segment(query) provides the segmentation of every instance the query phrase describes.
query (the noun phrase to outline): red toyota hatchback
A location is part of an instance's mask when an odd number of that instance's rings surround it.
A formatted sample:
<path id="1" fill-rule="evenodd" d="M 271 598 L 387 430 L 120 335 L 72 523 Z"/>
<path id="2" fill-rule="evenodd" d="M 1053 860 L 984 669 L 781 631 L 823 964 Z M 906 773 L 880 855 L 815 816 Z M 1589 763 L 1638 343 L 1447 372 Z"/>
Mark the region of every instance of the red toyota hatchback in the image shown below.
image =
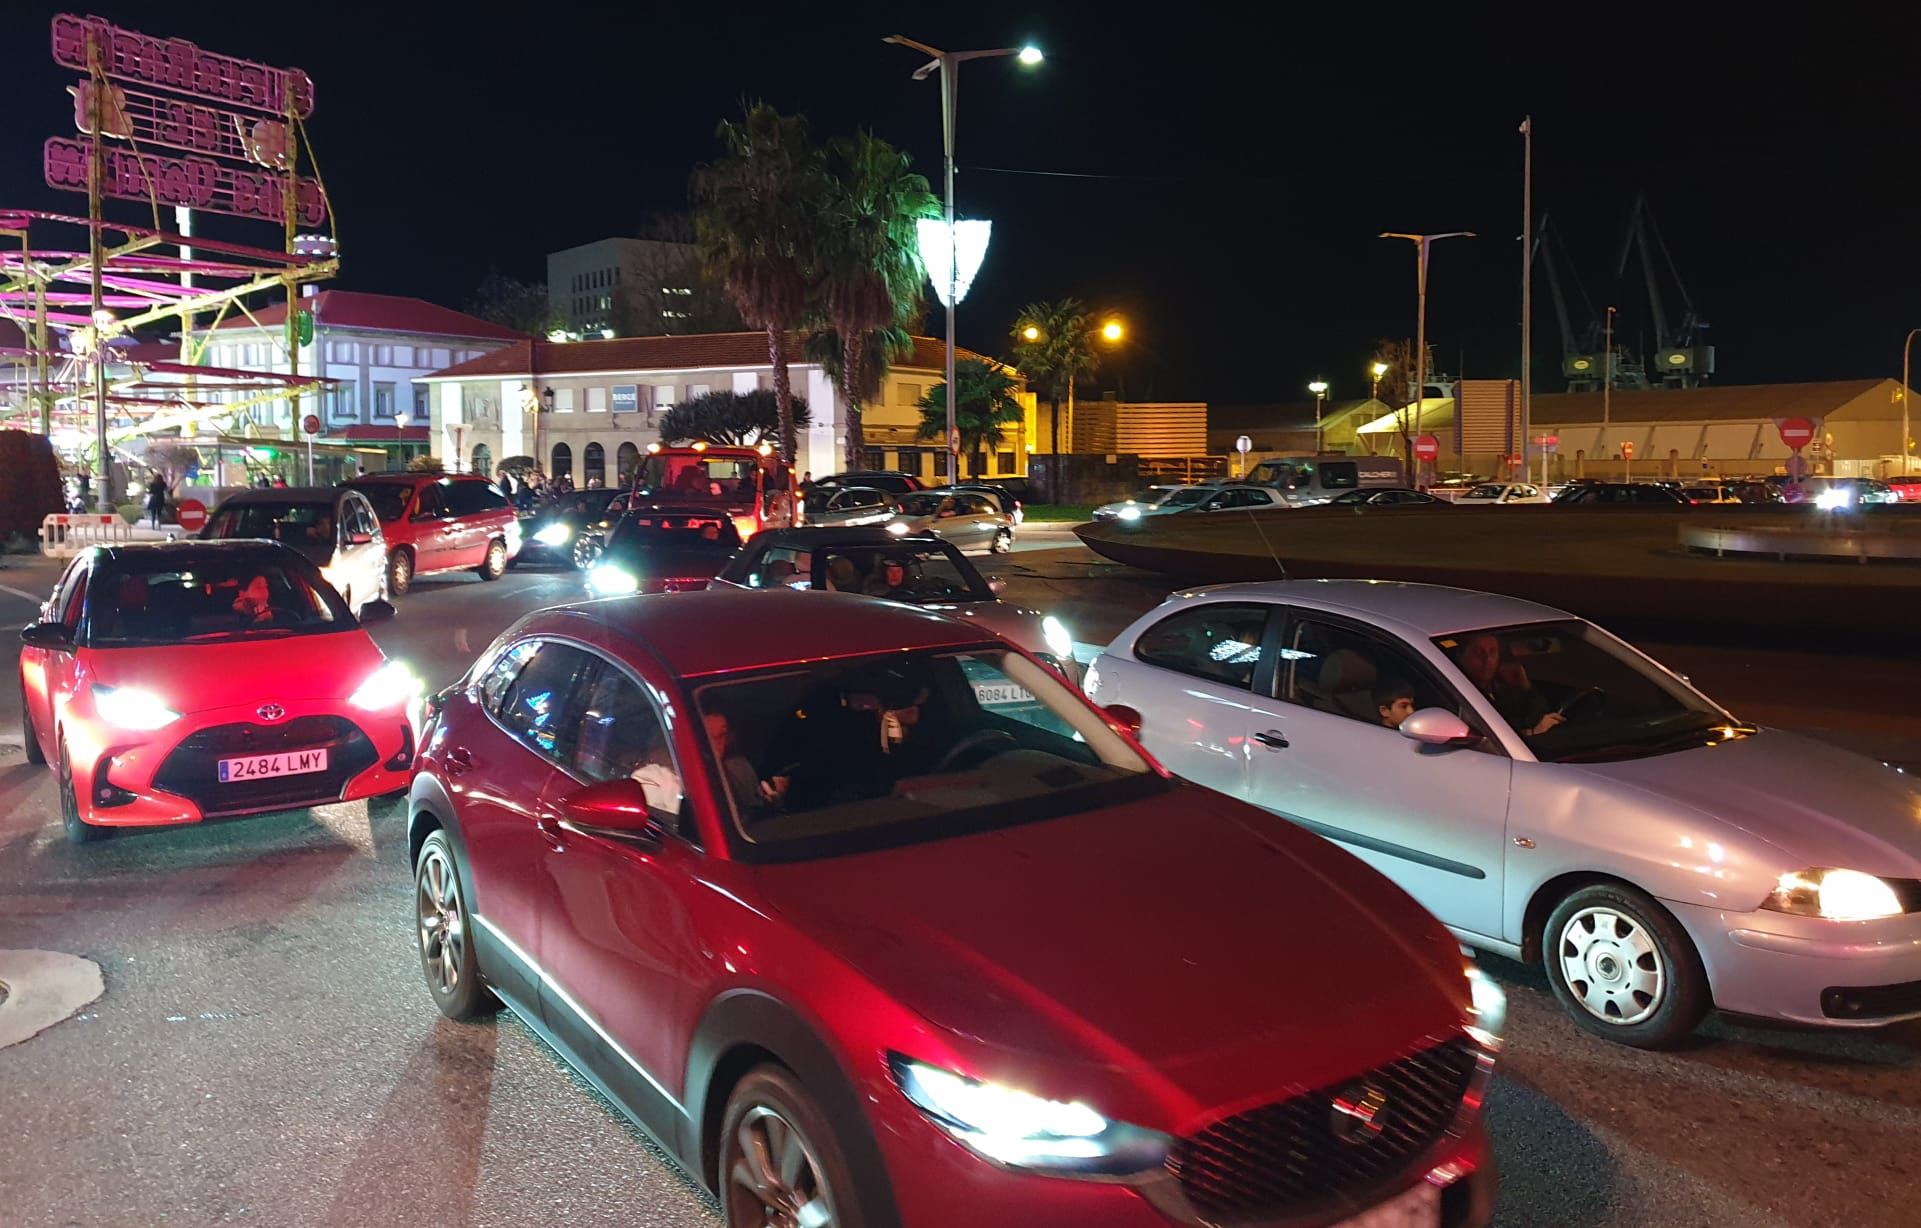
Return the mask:
<path id="1" fill-rule="evenodd" d="M 26 756 L 55 768 L 66 835 L 76 843 L 95 839 L 107 828 L 178 825 L 214 818 L 293 809 L 404 791 L 411 777 L 415 745 L 412 717 L 419 686 L 406 666 L 388 660 L 314 565 L 284 544 L 238 539 L 95 548 L 74 559 L 36 623 L 21 631 L 20 675 Z M 362 606 L 362 620 L 391 617 L 394 608 L 379 599 Z"/>
<path id="2" fill-rule="evenodd" d="M 528 615 L 431 704 L 409 810 L 419 952 L 430 991 L 445 1015 L 466 1019 L 504 1001 L 720 1199 L 728 1224 L 943 1228 L 1337 1223 L 1379 1209 L 1397 1225 L 1481 1225 L 1489 1214 L 1494 1180 L 1479 1111 L 1499 1032 L 1499 991 L 1472 969 L 1448 932 L 1389 881 L 1333 845 L 1249 806 L 1169 777 L 1123 730 L 1127 713 L 1100 713 L 1042 663 L 973 626 L 914 608 L 845 594 L 710 592 L 585 603 Z"/>

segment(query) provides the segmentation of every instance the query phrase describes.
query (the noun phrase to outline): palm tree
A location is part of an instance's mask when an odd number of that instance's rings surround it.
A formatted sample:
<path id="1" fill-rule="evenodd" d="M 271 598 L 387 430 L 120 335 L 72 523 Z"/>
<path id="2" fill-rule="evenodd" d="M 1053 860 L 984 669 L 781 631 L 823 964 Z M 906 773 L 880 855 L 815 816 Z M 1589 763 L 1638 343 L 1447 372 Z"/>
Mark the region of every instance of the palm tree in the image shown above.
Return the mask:
<path id="1" fill-rule="evenodd" d="M 1003 442 L 1007 429 L 1020 423 L 1024 414 L 1016 395 L 1016 382 L 1004 365 L 976 359 L 965 359 L 956 361 L 956 423 L 963 451 L 968 455 L 973 476 L 980 476 L 980 453 L 996 449 Z M 921 421 L 916 433 L 922 440 L 943 439 L 946 434 L 946 383 L 933 386 L 920 400 Z"/>
<path id="2" fill-rule="evenodd" d="M 1069 298 L 1054 303 L 1036 302 L 1021 310 L 1013 329 L 1013 360 L 1033 391 L 1047 400 L 1051 411 L 1052 453 L 1055 459 L 1053 483 L 1059 485 L 1060 428 L 1060 406 L 1079 382 L 1091 376 L 1098 368 L 1100 355 L 1094 341 L 1095 322 L 1079 299 Z"/>
<path id="3" fill-rule="evenodd" d="M 861 404 L 873 403 L 879 397 L 885 379 L 895 361 L 912 351 L 913 337 L 910 327 L 890 326 L 869 331 L 859 348 L 861 367 L 855 392 Z M 809 331 L 802 342 L 801 351 L 807 361 L 819 364 L 823 371 L 846 396 L 846 348 L 842 345 L 839 332 L 830 325 L 819 325 Z"/>
<path id="4" fill-rule="evenodd" d="M 716 132 L 726 149 L 725 157 L 694 172 L 693 187 L 697 202 L 696 233 L 703 264 L 731 298 L 745 324 L 766 331 L 779 423 L 781 456 L 790 464 L 796 460 L 798 442 L 793 418 L 788 370 L 790 332 L 803 322 L 810 290 L 820 194 L 820 158 L 810 142 L 804 117 L 783 115 L 764 103 L 747 107 L 741 122 L 722 121 Z"/>
<path id="5" fill-rule="evenodd" d="M 846 415 L 846 467 L 860 468 L 862 403 L 874 390 L 865 381 L 873 367 L 863 356 L 876 331 L 899 328 L 920 314 L 923 273 L 917 251 L 917 220 L 937 213 L 937 204 L 925 178 L 908 170 L 909 158 L 884 141 L 863 130 L 851 138 L 837 138 L 828 144 L 818 252 L 818 310 L 839 340 L 841 353 L 837 366 Z"/>

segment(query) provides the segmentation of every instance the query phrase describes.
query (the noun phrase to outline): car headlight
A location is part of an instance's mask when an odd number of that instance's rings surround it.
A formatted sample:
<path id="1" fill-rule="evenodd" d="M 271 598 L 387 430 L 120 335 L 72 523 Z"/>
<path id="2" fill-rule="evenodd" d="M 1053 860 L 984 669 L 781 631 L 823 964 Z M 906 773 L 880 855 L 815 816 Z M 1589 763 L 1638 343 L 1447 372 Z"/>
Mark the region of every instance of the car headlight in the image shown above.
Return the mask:
<path id="1" fill-rule="evenodd" d="M 1823 510 L 1838 510 L 1850 506 L 1853 501 L 1848 491 L 1840 489 L 1829 489 L 1818 493 L 1814 501 L 1817 508 Z"/>
<path id="2" fill-rule="evenodd" d="M 1465 1029 L 1475 1041 L 1490 1052 L 1498 1052 L 1502 1045 L 1507 1007 L 1507 998 L 1503 989 L 1470 959 L 1465 961 L 1465 970 L 1471 990 L 1471 1008 L 1474 1019 Z"/>
<path id="3" fill-rule="evenodd" d="M 1847 869 L 1815 868 L 1781 874 L 1775 890 L 1764 903 L 1763 907 L 1792 914 L 1848 921 L 1873 919 L 1899 915 L 1907 911 L 1895 887 L 1883 879 L 1861 872 Z"/>
<path id="4" fill-rule="evenodd" d="M 600 564 L 591 569 L 588 575 L 588 586 L 597 594 L 610 596 L 636 593 L 639 587 L 639 580 L 633 573 L 612 564 Z"/>
<path id="5" fill-rule="evenodd" d="M 1172 1139 L 1158 1132 L 1112 1121 L 1082 1103 L 1051 1101 L 1010 1087 L 979 1081 L 895 1054 L 889 1062 L 902 1094 L 952 1135 L 980 1155 L 1001 1164 L 1062 1175 L 1109 1176 L 1144 1171 L 1164 1164 Z"/>
<path id="6" fill-rule="evenodd" d="M 1128 520 L 1138 520 L 1141 516 L 1141 509 L 1137 506 L 1129 504 L 1120 508 L 1115 514 L 1119 519 Z"/>
<path id="7" fill-rule="evenodd" d="M 564 544 L 572 538 L 574 529 L 566 523 L 554 523 L 542 528 L 533 535 L 536 542 L 544 545 L 557 547 Z"/>
<path id="8" fill-rule="evenodd" d="M 382 710 L 398 706 L 420 694 L 424 688 L 420 679 L 402 662 L 388 661 L 375 670 L 355 691 L 348 701 L 354 706 L 369 711 Z"/>
<path id="9" fill-rule="evenodd" d="M 894 520 L 887 523 L 885 527 L 887 532 L 895 536 L 905 535 L 911 531 L 910 526 L 902 521 Z"/>
<path id="10" fill-rule="evenodd" d="M 154 692 L 132 687 L 112 687 L 95 684 L 90 689 L 96 713 L 108 723 L 122 729 L 145 732 L 161 729 L 180 717 L 180 713 L 171 709 Z"/>
<path id="11" fill-rule="evenodd" d="M 1069 631 L 1056 616 L 1048 615 L 1042 619 L 1042 632 L 1044 641 L 1051 652 L 1062 661 L 1074 661 L 1074 641 Z"/>

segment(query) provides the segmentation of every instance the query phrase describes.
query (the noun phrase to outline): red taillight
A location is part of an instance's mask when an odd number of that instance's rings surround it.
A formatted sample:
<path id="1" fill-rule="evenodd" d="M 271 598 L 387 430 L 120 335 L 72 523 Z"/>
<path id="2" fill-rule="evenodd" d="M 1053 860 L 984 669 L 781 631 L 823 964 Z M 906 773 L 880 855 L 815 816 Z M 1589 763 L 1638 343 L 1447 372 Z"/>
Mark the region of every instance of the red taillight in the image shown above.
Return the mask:
<path id="1" fill-rule="evenodd" d="M 750 515 L 745 516 L 734 516 L 733 522 L 738 534 L 742 541 L 749 539 L 758 531 L 758 525 L 756 519 Z"/>

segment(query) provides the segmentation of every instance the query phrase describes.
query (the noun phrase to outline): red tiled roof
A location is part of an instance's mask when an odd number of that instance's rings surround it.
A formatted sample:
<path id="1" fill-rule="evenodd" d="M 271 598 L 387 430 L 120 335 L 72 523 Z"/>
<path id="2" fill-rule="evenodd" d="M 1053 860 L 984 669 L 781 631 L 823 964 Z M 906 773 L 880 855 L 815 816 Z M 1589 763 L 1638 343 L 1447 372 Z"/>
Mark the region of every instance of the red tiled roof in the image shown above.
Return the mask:
<path id="1" fill-rule="evenodd" d="M 765 332 L 739 332 L 627 338 L 573 342 L 522 341 L 434 373 L 432 379 L 497 376 L 578 374 L 587 372 L 746 368 L 770 365 Z M 914 337 L 912 353 L 896 361 L 895 367 L 938 370 L 944 367 L 944 343 L 936 338 Z M 790 362 L 796 366 L 805 365 L 797 338 L 790 348 Z M 957 358 L 986 360 L 984 356 L 957 346 Z"/>
<path id="2" fill-rule="evenodd" d="M 526 335 L 500 325 L 417 298 L 341 290 L 325 290 L 304 303 L 314 314 L 317 326 L 505 341 L 524 341 Z M 268 329 L 285 323 L 285 302 L 254 312 L 254 319 Z M 222 321 L 221 328 L 253 328 L 253 321 L 241 315 Z"/>

